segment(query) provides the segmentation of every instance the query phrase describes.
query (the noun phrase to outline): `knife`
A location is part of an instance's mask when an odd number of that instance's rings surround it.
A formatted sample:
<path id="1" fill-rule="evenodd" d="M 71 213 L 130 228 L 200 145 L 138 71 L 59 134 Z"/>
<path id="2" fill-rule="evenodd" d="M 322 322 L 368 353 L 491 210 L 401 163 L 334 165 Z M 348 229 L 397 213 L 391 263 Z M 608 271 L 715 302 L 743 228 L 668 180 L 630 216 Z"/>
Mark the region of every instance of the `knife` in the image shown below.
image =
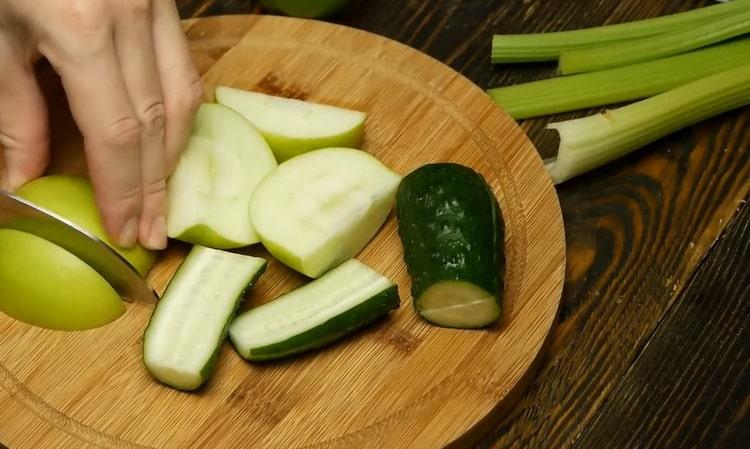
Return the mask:
<path id="1" fill-rule="evenodd" d="M 18 196 L 0 189 L 0 228 L 14 229 L 35 235 L 57 245 L 73 254 L 89 265 L 105 279 L 124 300 L 148 302 L 157 301 L 158 297 L 132 265 L 116 251 L 96 236 L 68 220 L 42 208 Z"/>

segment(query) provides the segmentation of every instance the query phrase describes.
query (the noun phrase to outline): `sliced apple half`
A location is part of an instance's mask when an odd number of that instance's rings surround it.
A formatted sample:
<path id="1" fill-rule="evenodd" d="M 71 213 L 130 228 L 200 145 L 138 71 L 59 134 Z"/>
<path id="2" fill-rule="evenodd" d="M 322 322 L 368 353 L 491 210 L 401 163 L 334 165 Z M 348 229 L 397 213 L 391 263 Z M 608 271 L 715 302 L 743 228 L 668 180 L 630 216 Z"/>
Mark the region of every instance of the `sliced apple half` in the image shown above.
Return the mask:
<path id="1" fill-rule="evenodd" d="M 401 178 L 371 155 L 363 151 L 345 148 L 330 148 L 312 151 L 286 161 L 264 179 L 256 189 L 251 202 L 251 219 L 264 245 L 276 258 L 297 271 L 314 278 L 356 255 L 367 244 L 384 222 L 394 202 L 395 193 Z"/>
<path id="2" fill-rule="evenodd" d="M 125 305 L 115 290 L 92 268 L 79 258 L 58 246 L 32 234 L 11 229 L 0 229 L 0 311 L 12 317 L 30 324 L 47 328 L 65 330 L 77 330 L 94 328 L 111 322 L 125 312 Z M 121 253 L 144 276 L 153 265 L 155 254 L 137 245 L 129 249 L 117 248 L 107 236 L 96 206 L 92 187 L 87 179 L 73 176 L 53 175 L 36 179 L 18 189 L 16 193 L 28 200 L 82 226 Z"/>
<path id="3" fill-rule="evenodd" d="M 188 145 L 168 183 L 168 192 L 170 202 L 167 219 L 167 229 L 169 237 L 199 245 L 222 249 L 238 248 L 259 242 L 259 236 L 252 225 L 249 214 L 249 202 L 259 181 L 278 166 L 272 152 L 260 133 L 238 113 L 222 105 L 208 103 L 201 105 L 196 116 Z"/>
<path id="4" fill-rule="evenodd" d="M 220 86 L 215 89 L 216 101 L 240 113 L 258 129 L 270 146 L 279 163 L 311 150 L 332 147 L 360 148 L 366 115 L 365 113 L 327 105 L 263 94 L 229 87 Z"/>

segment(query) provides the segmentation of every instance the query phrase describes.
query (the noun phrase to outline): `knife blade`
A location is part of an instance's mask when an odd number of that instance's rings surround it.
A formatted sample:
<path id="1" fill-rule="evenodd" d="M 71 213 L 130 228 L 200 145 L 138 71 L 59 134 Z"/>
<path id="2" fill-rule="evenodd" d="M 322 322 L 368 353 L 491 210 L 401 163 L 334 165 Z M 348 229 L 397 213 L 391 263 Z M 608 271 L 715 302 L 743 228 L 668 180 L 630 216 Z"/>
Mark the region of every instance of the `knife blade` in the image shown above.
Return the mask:
<path id="1" fill-rule="evenodd" d="M 0 228 L 14 229 L 35 235 L 59 246 L 81 259 L 100 274 L 125 301 L 155 302 L 159 298 L 133 266 L 116 251 L 100 239 L 74 223 L 9 192 L 0 189 Z"/>

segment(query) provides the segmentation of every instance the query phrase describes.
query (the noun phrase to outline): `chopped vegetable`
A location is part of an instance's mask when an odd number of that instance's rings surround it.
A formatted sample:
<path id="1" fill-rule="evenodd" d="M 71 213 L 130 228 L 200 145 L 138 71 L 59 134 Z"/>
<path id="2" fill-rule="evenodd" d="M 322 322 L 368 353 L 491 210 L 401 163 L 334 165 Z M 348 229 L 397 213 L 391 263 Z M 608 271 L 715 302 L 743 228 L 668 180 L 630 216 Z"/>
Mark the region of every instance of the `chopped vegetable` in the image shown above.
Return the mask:
<path id="1" fill-rule="evenodd" d="M 363 151 L 345 148 L 330 148 L 308 152 L 284 162 L 260 183 L 251 201 L 250 216 L 264 246 L 281 262 L 310 277 L 317 277 L 339 264 L 353 257 L 367 244 L 384 222 L 392 207 L 400 177 L 371 155 Z"/>
<path id="2" fill-rule="evenodd" d="M 231 109 L 217 104 L 203 104 L 197 113 L 188 145 L 168 183 L 169 205 L 167 217 L 167 229 L 169 237 L 204 246 L 226 249 L 242 247 L 259 242 L 259 237 L 250 220 L 248 210 L 251 197 L 258 183 L 277 166 L 274 156 L 263 138 L 253 126 L 239 114 Z"/>
<path id="3" fill-rule="evenodd" d="M 415 308 L 422 318 L 441 326 L 463 328 L 476 328 L 491 324 L 500 318 L 504 262 L 504 226 L 496 198 L 482 176 L 471 169 L 458 164 L 442 163 L 423 166 L 405 177 L 397 193 L 397 211 L 400 235 L 404 248 L 404 256 L 412 282 L 412 293 Z"/>
<path id="4" fill-rule="evenodd" d="M 257 361 L 281 358 L 323 346 L 373 321 L 399 306 L 398 290 L 395 284 L 380 274 L 358 261 L 351 259 L 317 279 L 270 302 L 243 313 L 232 322 L 229 331 L 230 339 L 239 353 L 246 359 Z"/>
<path id="5" fill-rule="evenodd" d="M 237 111 L 256 127 L 272 149 L 277 160 L 281 162 L 308 151 L 324 148 L 335 147 L 360 148 L 366 114 L 361 112 L 294 99 L 278 97 L 229 87 L 220 86 L 215 89 L 215 95 L 218 102 Z"/>
<path id="6" fill-rule="evenodd" d="M 562 74 L 570 74 L 600 70 L 612 67 L 617 67 L 644 61 L 653 60 L 703 47 L 742 35 L 750 32 L 750 8 L 730 15 L 720 17 L 698 26 L 627 42 L 620 42 L 589 48 L 565 51 L 560 55 L 559 68 Z"/>
<path id="7" fill-rule="evenodd" d="M 202 385 L 211 375 L 222 344 L 225 339 L 229 323 L 243 297 L 244 291 L 250 287 L 265 270 L 266 261 L 261 258 L 247 256 L 196 246 L 192 250 L 181 266 L 156 306 L 144 335 L 143 357 L 146 368 L 155 378 L 165 384 L 181 390 L 193 390 Z"/>
<path id="8" fill-rule="evenodd" d="M 522 119 L 644 98 L 674 88 L 691 81 L 741 65 L 750 60 L 750 39 L 743 39 L 667 58 L 599 71 L 554 78 L 492 89 L 487 92 L 504 110 L 516 119 Z"/>
<path id="9" fill-rule="evenodd" d="M 691 29 L 720 17 L 729 17 L 738 11 L 750 9 L 750 1 L 741 0 L 724 4 L 710 6 L 670 15 L 637 21 L 569 31 L 512 35 L 497 35 L 493 36 L 491 59 L 493 63 L 505 63 L 556 60 L 563 51 L 586 48 L 613 42 L 631 40 L 664 33 Z"/>
<path id="10" fill-rule="evenodd" d="M 549 128 L 556 130 L 560 136 L 560 143 L 557 157 L 547 163 L 547 168 L 553 180 L 557 184 L 622 156 L 675 131 L 705 119 L 750 103 L 750 63 L 706 77 L 630 105 L 583 118 L 549 124 Z"/>

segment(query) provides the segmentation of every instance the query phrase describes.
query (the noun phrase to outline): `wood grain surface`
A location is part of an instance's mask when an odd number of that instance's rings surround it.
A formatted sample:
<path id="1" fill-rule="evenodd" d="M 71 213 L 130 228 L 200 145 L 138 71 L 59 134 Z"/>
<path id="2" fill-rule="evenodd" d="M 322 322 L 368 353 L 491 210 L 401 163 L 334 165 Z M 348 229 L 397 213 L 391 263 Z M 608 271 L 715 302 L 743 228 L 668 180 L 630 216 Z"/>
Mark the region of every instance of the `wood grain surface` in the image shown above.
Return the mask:
<path id="1" fill-rule="evenodd" d="M 750 217 L 745 201 L 750 200 L 750 108 L 746 107 L 678 132 L 621 161 L 558 188 L 566 225 L 568 267 L 560 322 L 539 375 L 520 404 L 501 422 L 490 423 L 496 430 L 478 446 L 484 448 L 568 448 L 572 447 L 683 448 L 743 448 L 750 437 L 748 346 L 747 242 Z M 408 0 L 356 0 L 330 20 L 391 37 L 447 63 L 483 88 L 548 77 L 555 71 L 552 65 L 492 66 L 488 63 L 491 33 L 563 30 L 657 16 L 712 4 L 708 0 Z M 180 0 L 178 4 L 184 17 L 263 11 L 254 0 Z M 585 111 L 522 122 L 522 126 L 544 157 L 555 152 L 556 136 L 543 129 L 547 122 L 592 113 Z"/>
<path id="2" fill-rule="evenodd" d="M 401 309 L 339 344 L 291 360 L 249 365 L 225 344 L 214 380 L 194 394 L 175 391 L 157 383 L 141 366 L 141 336 L 154 304 L 130 303 L 125 315 L 107 326 L 84 332 L 60 332 L 34 328 L 0 314 L 0 424 L 0 438 L 14 449 L 47 447 L 166 448 L 200 447 L 223 448 L 414 448 L 466 447 L 476 443 L 519 398 L 533 376 L 557 314 L 564 277 L 564 236 L 558 199 L 534 147 L 514 121 L 497 108 L 481 90 L 443 64 L 400 44 L 366 32 L 319 22 L 265 16 L 233 16 L 187 21 L 186 31 L 210 101 L 213 86 L 228 85 L 368 111 L 364 148 L 402 175 L 428 162 L 452 161 L 471 166 L 483 175 L 499 198 L 506 225 L 506 284 L 503 316 L 499 325 L 476 331 L 437 328 L 417 318 L 408 299 L 409 282 L 393 215 L 358 258 L 398 283 L 403 302 Z M 272 260 L 267 272 L 249 294 L 245 307 L 265 302 L 299 285 L 304 279 Z M 57 119 L 55 132 L 53 172 L 85 173 L 79 140 L 68 131 L 74 127 Z M 186 245 L 172 245 L 148 277 L 161 293 L 185 253 Z M 250 248 L 247 253 L 266 255 L 260 248 Z M 59 104 L 62 93 L 49 92 Z"/>
<path id="3" fill-rule="evenodd" d="M 731 256 L 747 245 L 750 218 L 745 201 L 750 200 L 750 108 L 746 107 L 680 131 L 623 160 L 558 188 L 566 226 L 568 267 L 560 321 L 544 366 L 525 398 L 479 447 L 486 448 L 547 448 L 592 447 L 673 448 L 692 447 L 743 448 L 750 428 L 750 380 L 747 333 L 735 331 L 749 328 L 746 259 Z M 710 0 L 463 0 L 405 1 L 394 7 L 391 0 L 353 0 L 347 8 L 330 20 L 391 37 L 423 51 L 448 64 L 483 88 L 549 77 L 554 73 L 554 65 L 491 66 L 488 61 L 491 34 L 564 30 L 658 16 L 713 4 Z M 182 0 L 179 4 L 184 16 L 262 11 L 255 1 Z M 548 122 L 593 113 L 589 110 L 524 121 L 521 125 L 544 157 L 555 154 L 557 135 L 544 129 Z M 663 365 L 646 367 L 648 353 L 659 354 Z M 702 340 L 680 346 L 675 340 L 688 335 Z M 709 321 L 709 313 L 730 312 L 718 321 Z M 640 410 L 632 420 L 624 421 L 623 411 Z M 724 357 L 715 364 L 697 361 L 716 360 L 718 353 Z M 732 231 L 722 234 L 731 221 Z M 711 268 L 700 268 L 711 260 Z"/>

